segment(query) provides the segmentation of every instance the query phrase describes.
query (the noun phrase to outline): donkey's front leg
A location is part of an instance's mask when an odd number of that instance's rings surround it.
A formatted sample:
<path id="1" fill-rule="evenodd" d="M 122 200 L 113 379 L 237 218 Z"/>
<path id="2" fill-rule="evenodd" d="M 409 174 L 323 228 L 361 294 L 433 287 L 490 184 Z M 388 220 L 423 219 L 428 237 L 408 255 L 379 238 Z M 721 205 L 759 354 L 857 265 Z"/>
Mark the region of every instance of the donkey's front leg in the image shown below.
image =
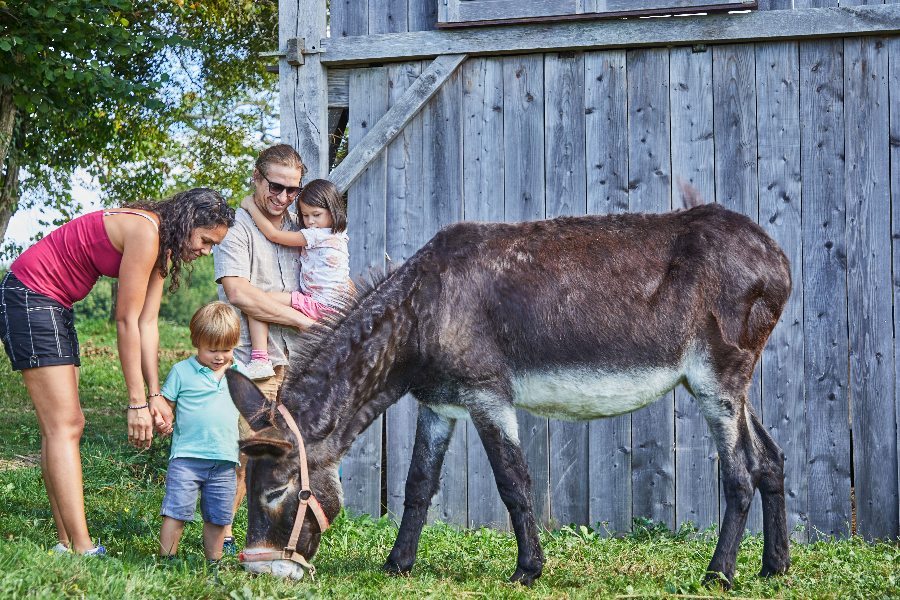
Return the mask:
<path id="1" fill-rule="evenodd" d="M 542 573 L 544 558 L 535 517 L 531 492 L 531 482 L 527 465 L 519 443 L 517 418 L 512 402 L 500 399 L 495 395 L 482 401 L 472 402 L 469 407 L 472 420 L 479 434 L 492 468 L 501 498 L 509 511 L 518 547 L 517 568 L 510 580 L 530 587 Z"/>
<path id="2" fill-rule="evenodd" d="M 384 566 L 384 570 L 392 574 L 407 573 L 412 569 L 415 560 L 421 531 L 426 521 L 427 511 L 433 497 L 438 491 L 441 468 L 456 422 L 439 415 L 423 404 L 419 404 L 417 427 L 412 457 L 406 484 L 403 516 L 395 544 Z"/>

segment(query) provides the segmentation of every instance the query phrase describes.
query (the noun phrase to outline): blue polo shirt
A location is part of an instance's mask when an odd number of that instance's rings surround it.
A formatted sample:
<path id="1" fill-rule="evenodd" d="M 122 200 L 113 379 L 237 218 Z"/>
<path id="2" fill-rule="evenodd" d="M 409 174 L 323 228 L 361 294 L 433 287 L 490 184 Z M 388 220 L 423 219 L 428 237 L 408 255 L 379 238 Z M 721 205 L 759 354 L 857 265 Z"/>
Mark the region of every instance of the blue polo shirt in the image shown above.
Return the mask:
<path id="1" fill-rule="evenodd" d="M 218 380 L 212 370 L 200 364 L 195 356 L 174 365 L 161 389 L 161 394 L 168 400 L 177 402 L 172 445 L 170 459 L 185 457 L 227 461 L 238 463 L 239 459 L 238 442 L 239 438 L 238 421 L 240 415 L 232 401 L 225 376 Z M 235 359 L 231 368 L 248 376 L 245 366 Z"/>

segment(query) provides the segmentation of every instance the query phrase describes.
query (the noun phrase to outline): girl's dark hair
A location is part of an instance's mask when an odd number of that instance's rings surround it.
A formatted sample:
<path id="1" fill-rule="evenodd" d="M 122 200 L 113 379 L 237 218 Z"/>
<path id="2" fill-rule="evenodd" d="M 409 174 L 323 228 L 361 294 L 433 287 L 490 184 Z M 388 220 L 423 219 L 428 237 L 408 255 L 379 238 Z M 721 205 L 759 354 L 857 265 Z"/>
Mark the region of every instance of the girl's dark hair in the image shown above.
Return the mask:
<path id="1" fill-rule="evenodd" d="M 215 228 L 221 225 L 231 228 L 235 224 L 234 211 L 217 191 L 206 188 L 195 188 L 174 195 L 165 200 L 156 202 L 137 202 L 128 204 L 123 207 L 149 211 L 157 214 L 160 219 L 159 235 L 160 241 L 156 265 L 163 277 L 171 276 L 169 291 L 174 292 L 179 288 L 182 264 L 192 251 L 191 244 L 191 235 L 196 228 Z"/>
<path id="2" fill-rule="evenodd" d="M 343 199 L 338 189 L 331 181 L 324 179 L 316 179 L 305 185 L 300 193 L 300 202 L 312 207 L 326 208 L 330 213 L 332 218 L 332 233 L 340 233 L 346 231 L 347 221 Z"/>

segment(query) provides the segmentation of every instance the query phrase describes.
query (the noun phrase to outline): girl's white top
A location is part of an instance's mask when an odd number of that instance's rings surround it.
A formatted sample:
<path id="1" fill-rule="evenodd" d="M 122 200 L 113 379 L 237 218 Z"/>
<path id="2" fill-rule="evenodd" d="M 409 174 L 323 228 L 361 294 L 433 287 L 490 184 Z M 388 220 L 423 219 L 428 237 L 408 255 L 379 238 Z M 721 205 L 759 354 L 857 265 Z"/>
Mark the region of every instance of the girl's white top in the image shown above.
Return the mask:
<path id="1" fill-rule="evenodd" d="M 341 297 L 349 293 L 349 262 L 348 237 L 346 233 L 332 233 L 331 228 L 311 228 L 300 230 L 308 244 L 301 249 L 301 272 L 300 283 L 301 291 L 320 303 L 333 308 L 339 307 Z"/>

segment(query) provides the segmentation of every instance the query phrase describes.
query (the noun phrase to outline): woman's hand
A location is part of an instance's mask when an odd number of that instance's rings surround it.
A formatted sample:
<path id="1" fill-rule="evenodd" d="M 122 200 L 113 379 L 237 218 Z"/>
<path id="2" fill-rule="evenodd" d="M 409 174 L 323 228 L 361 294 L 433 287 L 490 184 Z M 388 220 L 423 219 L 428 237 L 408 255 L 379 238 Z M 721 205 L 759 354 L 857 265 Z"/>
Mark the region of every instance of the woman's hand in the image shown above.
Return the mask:
<path id="1" fill-rule="evenodd" d="M 150 447 L 152 436 L 153 420 L 148 407 L 137 409 L 127 408 L 128 436 L 129 443 L 140 449 L 145 449 Z"/>

